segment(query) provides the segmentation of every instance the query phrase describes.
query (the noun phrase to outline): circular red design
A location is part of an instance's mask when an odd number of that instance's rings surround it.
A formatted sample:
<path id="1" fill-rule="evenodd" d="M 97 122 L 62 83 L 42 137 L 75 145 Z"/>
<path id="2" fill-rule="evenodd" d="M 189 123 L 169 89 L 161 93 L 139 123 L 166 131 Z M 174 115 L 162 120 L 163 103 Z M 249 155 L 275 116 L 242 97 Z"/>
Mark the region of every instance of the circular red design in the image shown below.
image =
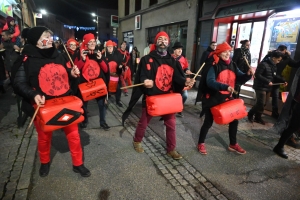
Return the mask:
<path id="1" fill-rule="evenodd" d="M 117 71 L 117 63 L 115 61 L 111 61 L 107 64 L 109 65 L 110 73 L 116 73 Z"/>
<path id="2" fill-rule="evenodd" d="M 149 62 L 152 63 L 153 61 L 152 57 L 151 59 L 150 57 Z"/>
<path id="3" fill-rule="evenodd" d="M 174 69 L 168 65 L 164 64 L 162 64 L 162 65 L 158 67 L 155 80 L 155 85 L 156 83 L 157 88 L 163 91 L 168 91 L 170 90 L 172 85 L 172 81 Z"/>
<path id="4" fill-rule="evenodd" d="M 52 63 L 48 64 L 47 64 L 41 68 L 38 77 L 40 89 L 46 94 L 50 96 L 59 96 L 66 93 L 69 89 L 69 84 L 68 75 L 66 70 L 61 64 L 56 64 Z"/>
<path id="5" fill-rule="evenodd" d="M 87 59 L 85 64 L 82 70 L 82 74 L 84 78 L 88 81 L 95 79 L 98 77 L 99 77 L 100 73 L 100 68 L 98 63 L 94 60 Z"/>

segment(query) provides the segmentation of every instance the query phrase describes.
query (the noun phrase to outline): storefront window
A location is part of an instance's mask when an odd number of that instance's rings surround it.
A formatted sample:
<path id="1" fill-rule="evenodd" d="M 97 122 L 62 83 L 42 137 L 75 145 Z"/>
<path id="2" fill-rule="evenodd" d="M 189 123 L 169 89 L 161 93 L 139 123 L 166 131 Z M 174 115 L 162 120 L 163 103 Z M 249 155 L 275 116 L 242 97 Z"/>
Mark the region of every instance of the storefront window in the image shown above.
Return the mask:
<path id="1" fill-rule="evenodd" d="M 291 53 L 291 57 L 294 58 L 299 32 L 300 20 L 299 14 L 300 10 L 298 9 L 299 10 L 294 10 L 283 12 L 277 13 L 268 19 L 267 24 L 267 28 L 264 43 L 263 45 L 262 58 L 267 54 L 269 50 L 274 50 L 275 48 L 276 50 L 279 45 L 283 45 L 287 46 L 288 51 L 292 52 Z"/>
<path id="2" fill-rule="evenodd" d="M 168 50 L 171 53 L 173 53 L 172 46 L 173 46 L 175 42 L 181 42 L 183 46 L 183 55 L 186 55 L 186 51 L 187 35 L 187 22 L 181 22 L 183 23 L 172 24 L 159 27 L 155 27 L 151 28 L 148 29 L 148 40 L 152 42 L 153 42 L 156 35 L 159 31 L 163 31 L 167 32 L 170 38 L 170 42 Z"/>

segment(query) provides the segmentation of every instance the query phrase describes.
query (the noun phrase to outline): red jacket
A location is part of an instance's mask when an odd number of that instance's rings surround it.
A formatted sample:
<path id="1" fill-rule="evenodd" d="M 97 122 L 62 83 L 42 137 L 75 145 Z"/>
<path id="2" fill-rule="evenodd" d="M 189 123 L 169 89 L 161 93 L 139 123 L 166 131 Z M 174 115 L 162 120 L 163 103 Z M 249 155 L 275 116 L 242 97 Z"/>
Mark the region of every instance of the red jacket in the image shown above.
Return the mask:
<path id="1" fill-rule="evenodd" d="M 172 56 L 175 60 L 179 61 L 184 72 L 187 70 L 188 70 L 188 66 L 189 66 L 187 59 L 183 56 L 182 55 L 178 57 L 175 57 L 175 56 L 173 53 Z"/>

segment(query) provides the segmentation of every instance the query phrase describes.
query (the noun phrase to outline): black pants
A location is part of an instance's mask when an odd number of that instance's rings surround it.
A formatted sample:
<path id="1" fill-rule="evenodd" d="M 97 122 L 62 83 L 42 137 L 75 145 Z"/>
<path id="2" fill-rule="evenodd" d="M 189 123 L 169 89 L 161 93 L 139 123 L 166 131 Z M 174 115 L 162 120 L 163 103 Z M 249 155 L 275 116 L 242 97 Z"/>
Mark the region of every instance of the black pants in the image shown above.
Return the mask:
<path id="1" fill-rule="evenodd" d="M 204 143 L 205 139 L 209 129 L 210 129 L 213 123 L 213 116 L 210 110 L 211 109 L 207 109 L 205 113 L 205 119 L 200 131 L 200 135 L 199 137 L 198 144 L 203 143 Z M 235 120 L 230 123 L 229 124 L 229 137 L 230 143 L 231 145 L 235 145 L 237 143 L 236 141 L 236 137 L 238 124 L 238 120 Z"/>
<path id="2" fill-rule="evenodd" d="M 287 128 L 282 132 L 281 136 L 277 145 L 278 148 L 283 148 L 287 140 L 292 136 L 294 132 L 298 131 L 300 127 L 299 118 L 300 120 L 300 103 L 294 102 L 294 105 L 292 109 L 291 115 L 289 119 Z"/>
<path id="3" fill-rule="evenodd" d="M 249 112 L 255 114 L 261 114 L 263 113 L 266 102 L 267 96 L 269 92 L 260 90 L 255 90 L 256 96 L 256 102 L 254 106 L 253 106 Z"/>

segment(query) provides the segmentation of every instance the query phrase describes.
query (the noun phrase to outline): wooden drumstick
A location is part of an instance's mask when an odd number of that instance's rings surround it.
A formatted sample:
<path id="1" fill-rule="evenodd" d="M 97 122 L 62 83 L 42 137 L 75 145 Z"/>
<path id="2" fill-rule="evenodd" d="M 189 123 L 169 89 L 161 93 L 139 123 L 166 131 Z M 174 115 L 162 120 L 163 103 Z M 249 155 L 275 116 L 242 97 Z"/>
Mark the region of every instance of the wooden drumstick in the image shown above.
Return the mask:
<path id="1" fill-rule="evenodd" d="M 121 90 L 134 87 L 144 85 L 144 83 L 140 83 L 138 84 L 131 85 L 129 86 L 122 87 L 119 89 L 123 89 Z"/>
<path id="2" fill-rule="evenodd" d="M 252 71 L 252 70 L 251 66 L 250 66 L 248 61 L 244 55 L 243 58 L 245 61 L 249 69 Z M 255 78 L 254 73 L 253 76 L 252 74 L 253 78 Z"/>
<path id="3" fill-rule="evenodd" d="M 35 111 L 33 116 L 29 124 L 25 130 L 25 132 L 23 133 L 27 134 L 29 129 L 31 126 L 34 120 L 35 116 L 36 116 L 38 111 L 40 107 L 40 106 L 39 104 Z"/>
<path id="4" fill-rule="evenodd" d="M 205 65 L 205 61 L 202 65 L 193 78 L 194 80 L 196 78 L 204 66 Z"/>
<path id="5" fill-rule="evenodd" d="M 284 85 L 286 83 L 273 83 L 272 86 L 275 85 Z"/>
<path id="6" fill-rule="evenodd" d="M 197 74 L 193 73 L 189 73 L 191 74 L 186 74 L 184 75 L 188 75 L 193 74 L 191 75 L 195 75 Z M 198 76 L 201 77 L 201 75 L 197 75 Z"/>

